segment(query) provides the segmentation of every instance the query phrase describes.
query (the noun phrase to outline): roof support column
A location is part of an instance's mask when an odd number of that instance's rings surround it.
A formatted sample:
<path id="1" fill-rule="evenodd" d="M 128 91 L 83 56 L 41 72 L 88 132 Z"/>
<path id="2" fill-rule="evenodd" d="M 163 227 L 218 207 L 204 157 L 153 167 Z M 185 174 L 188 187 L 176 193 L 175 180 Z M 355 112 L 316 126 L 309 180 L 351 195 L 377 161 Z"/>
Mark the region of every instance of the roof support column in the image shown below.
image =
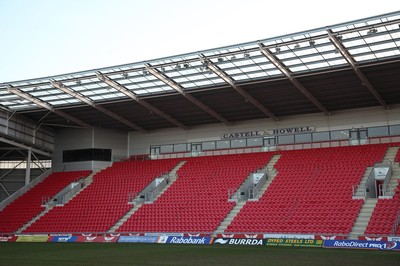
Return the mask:
<path id="1" fill-rule="evenodd" d="M 27 153 L 28 151 L 26 162 L 26 166 L 25 181 L 25 185 L 28 185 L 30 183 L 31 169 L 31 157 L 32 153 L 31 148 L 28 148 Z"/>

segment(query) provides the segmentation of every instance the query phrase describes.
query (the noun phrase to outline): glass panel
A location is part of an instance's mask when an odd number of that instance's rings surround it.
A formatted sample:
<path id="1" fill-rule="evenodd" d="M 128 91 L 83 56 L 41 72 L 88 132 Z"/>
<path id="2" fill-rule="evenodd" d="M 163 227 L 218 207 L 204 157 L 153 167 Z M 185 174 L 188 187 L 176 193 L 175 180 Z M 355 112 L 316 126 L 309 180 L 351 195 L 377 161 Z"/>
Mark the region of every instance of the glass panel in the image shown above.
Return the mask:
<path id="1" fill-rule="evenodd" d="M 225 141 L 221 140 L 223 141 L 218 141 L 216 142 L 217 148 L 217 149 L 221 149 L 230 148 L 230 143 L 229 141 Z"/>
<path id="2" fill-rule="evenodd" d="M 262 140 L 264 139 L 260 138 L 249 138 L 251 139 L 247 139 L 247 146 L 250 147 L 258 146 L 262 146 Z"/>
<path id="3" fill-rule="evenodd" d="M 313 140 L 313 141 L 317 142 L 322 141 L 328 141 L 330 140 L 329 133 L 330 132 L 316 132 L 312 134 Z"/>
<path id="4" fill-rule="evenodd" d="M 390 135 L 400 135 L 400 125 L 393 125 L 395 126 L 390 126 Z"/>
<path id="5" fill-rule="evenodd" d="M 203 142 L 202 145 L 202 150 L 212 150 L 216 149 L 215 142 L 213 141 L 211 142 Z"/>
<path id="6" fill-rule="evenodd" d="M 175 144 L 174 147 L 174 152 L 179 152 L 188 151 L 187 146 L 187 144 Z"/>
<path id="7" fill-rule="evenodd" d="M 349 139 L 349 130 L 339 130 L 337 131 L 331 131 L 331 136 L 332 140 L 336 140 Z"/>
<path id="8" fill-rule="evenodd" d="M 295 142 L 298 143 L 310 142 L 312 141 L 311 137 L 311 133 L 306 133 L 308 134 L 301 134 L 295 135 Z"/>
<path id="9" fill-rule="evenodd" d="M 382 126 L 384 127 L 376 127 L 368 128 L 368 137 L 385 136 L 389 135 L 389 128 L 386 126 Z"/>
<path id="10" fill-rule="evenodd" d="M 241 147 L 245 147 L 246 145 L 246 139 L 241 139 L 237 140 L 231 140 L 231 147 L 234 148 Z"/>
<path id="11" fill-rule="evenodd" d="M 284 136 L 278 136 L 278 143 L 281 144 L 287 144 L 294 143 L 294 135 L 286 135 Z"/>
<path id="12" fill-rule="evenodd" d="M 161 146 L 161 153 L 168 153 L 173 152 L 173 145 L 165 145 Z"/>

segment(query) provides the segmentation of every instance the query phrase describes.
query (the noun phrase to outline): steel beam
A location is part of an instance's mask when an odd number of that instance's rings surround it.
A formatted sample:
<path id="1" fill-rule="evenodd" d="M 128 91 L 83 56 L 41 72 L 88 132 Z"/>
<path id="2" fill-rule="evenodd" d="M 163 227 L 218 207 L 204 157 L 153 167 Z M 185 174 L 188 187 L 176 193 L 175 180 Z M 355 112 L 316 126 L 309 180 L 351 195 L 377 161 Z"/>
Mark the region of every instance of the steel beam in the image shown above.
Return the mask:
<path id="1" fill-rule="evenodd" d="M 259 44 L 259 48 L 261 53 L 274 65 L 281 71 L 298 90 L 307 97 L 307 99 L 311 101 L 318 109 L 326 115 L 329 116 L 330 114 L 328 110 L 300 83 L 297 79 L 293 77 L 291 71 L 274 55 L 262 44 Z"/>
<path id="2" fill-rule="evenodd" d="M 349 64 L 361 81 L 363 86 L 365 86 L 379 103 L 386 109 L 389 109 L 389 106 L 365 76 L 358 66 L 357 63 L 349 53 L 342 43 L 339 40 L 335 34 L 329 29 L 327 29 L 328 34 L 331 42 L 338 50 L 345 59 Z"/>
<path id="3" fill-rule="evenodd" d="M 98 105 L 93 102 L 88 98 L 73 90 L 60 82 L 52 81 L 51 82 L 52 86 L 62 91 L 83 102 L 94 108 L 99 111 L 126 125 L 131 128 L 134 129 L 143 133 L 147 133 L 147 131 L 143 128 L 114 113 L 108 110 L 102 106 Z"/>
<path id="4" fill-rule="evenodd" d="M 280 120 L 268 109 L 260 103 L 260 102 L 250 95 L 239 86 L 236 83 L 232 78 L 210 60 L 203 55 L 199 55 L 200 58 L 203 63 L 204 64 L 214 73 L 226 82 L 242 96 L 248 101 L 269 117 L 276 121 Z"/>
<path id="5" fill-rule="evenodd" d="M 206 105 L 195 98 L 191 95 L 189 94 L 177 83 L 155 68 L 151 67 L 150 65 L 146 65 L 147 71 L 170 87 L 177 91 L 188 100 L 218 120 L 226 125 L 230 126 L 231 124 L 230 122 Z"/>
<path id="6" fill-rule="evenodd" d="M 127 88 L 105 75 L 100 72 L 96 72 L 98 79 L 104 82 L 115 89 L 119 91 L 128 97 L 129 97 L 147 109 L 156 114 L 162 118 L 170 122 L 180 128 L 188 131 L 188 127 L 183 124 L 167 114 L 150 104 L 141 99 Z"/>
<path id="7" fill-rule="evenodd" d="M 10 85 L 7 85 L 7 87 L 8 91 L 14 94 L 19 96 L 24 99 L 34 103 L 39 106 L 46 109 L 51 111 L 60 116 L 65 118 L 69 121 L 71 121 L 78 125 L 79 125 L 85 128 L 91 128 L 93 127 L 89 124 L 64 112 L 55 108 L 46 102 L 34 97 L 27 93 L 17 88 Z"/>

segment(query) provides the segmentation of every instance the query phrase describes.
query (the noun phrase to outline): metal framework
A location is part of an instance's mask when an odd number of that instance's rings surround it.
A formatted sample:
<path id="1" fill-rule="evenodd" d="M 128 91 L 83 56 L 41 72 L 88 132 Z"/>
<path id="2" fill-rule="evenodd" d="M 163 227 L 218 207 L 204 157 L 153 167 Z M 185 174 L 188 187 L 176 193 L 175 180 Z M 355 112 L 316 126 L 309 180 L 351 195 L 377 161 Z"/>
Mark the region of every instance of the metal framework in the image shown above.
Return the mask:
<path id="1" fill-rule="evenodd" d="M 108 77 L 100 72 L 96 72 L 98 79 L 104 82 L 110 86 L 124 94 L 128 97 L 134 100 L 138 103 L 152 112 L 153 112 L 175 125 L 185 130 L 189 129 L 183 124 L 162 111 L 148 103 L 138 97 L 131 91 L 117 82 Z"/>
<path id="2" fill-rule="evenodd" d="M 91 101 L 86 97 L 81 95 L 77 92 L 74 91 L 70 88 L 66 86 L 59 82 L 53 81 L 51 81 L 51 84 L 56 88 L 76 98 L 103 113 L 109 116 L 126 125 L 131 128 L 141 132 L 143 133 L 147 133 L 148 132 L 144 129 L 135 124 L 120 116 L 108 110 L 102 106 L 94 103 Z"/>
<path id="3" fill-rule="evenodd" d="M 174 94 L 181 95 L 224 124 L 230 125 L 230 122 L 208 106 L 196 99 L 192 94 L 204 90 L 216 90 L 230 86 L 270 118 L 277 120 L 276 115 L 261 104 L 259 100 L 252 97 L 241 88 L 244 84 L 264 83 L 272 80 L 283 79 L 289 80 L 300 92 L 322 112 L 329 116 L 329 110 L 298 81 L 300 77 L 322 72 L 331 72 L 344 68 L 353 69 L 363 84 L 383 107 L 388 108 L 388 104 L 361 71 L 359 66 L 373 66 L 389 60 L 400 60 L 400 10 L 391 13 L 287 35 L 174 56 L 104 68 L 35 79 L 0 83 L 0 108 L 18 112 L 47 109 L 81 126 L 90 127 L 90 125 L 61 111 L 60 108 L 81 104 L 82 99 L 78 99 L 75 95 L 80 95 L 95 105 L 100 102 L 111 102 L 130 98 L 180 128 L 187 129 L 185 125 L 143 100 L 147 97 L 164 96 Z M 69 88 L 70 93 L 54 88 L 51 82 L 58 82 Z M 122 123 L 122 119 L 116 119 Z"/>
<path id="4" fill-rule="evenodd" d="M 150 65 L 147 65 L 146 68 L 149 72 L 164 83 L 172 88 L 177 91 L 188 100 L 209 114 L 218 120 L 222 122 L 227 125 L 230 125 L 230 122 L 228 121 L 220 115 L 218 114 L 203 103 L 198 100 L 191 95 L 185 92 L 185 90 L 177 83 L 156 69 L 151 67 Z"/>
<path id="5" fill-rule="evenodd" d="M 56 109 L 48 103 L 42 100 L 32 96 L 28 93 L 24 92 L 20 89 L 16 88 L 11 85 L 7 86 L 8 91 L 24 99 L 33 103 L 50 111 L 53 112 L 58 115 L 67 119 L 67 121 L 71 121 L 83 127 L 87 128 L 91 128 L 92 126 L 87 123 L 68 114 L 60 110 Z"/>
<path id="6" fill-rule="evenodd" d="M 363 85 L 368 88 L 368 89 L 378 102 L 386 109 L 390 108 L 389 107 L 384 100 L 375 89 L 369 81 L 358 67 L 357 64 L 353 58 L 345 48 L 339 40 L 341 39 L 338 35 L 334 35 L 332 31 L 333 30 L 328 29 L 329 38 L 331 41 L 346 60 L 359 78 L 361 79 Z M 374 28 L 371 28 L 369 34 L 374 34 L 378 31 Z"/>
<path id="7" fill-rule="evenodd" d="M 278 119 L 274 114 L 253 97 L 250 95 L 239 86 L 236 83 L 233 79 L 229 76 L 219 67 L 215 64 L 211 62 L 208 58 L 201 54 L 199 57 L 203 64 L 215 74 L 219 76 L 221 78 L 227 83 L 248 101 L 252 103 L 255 106 L 261 111 L 269 117 L 277 121 Z"/>

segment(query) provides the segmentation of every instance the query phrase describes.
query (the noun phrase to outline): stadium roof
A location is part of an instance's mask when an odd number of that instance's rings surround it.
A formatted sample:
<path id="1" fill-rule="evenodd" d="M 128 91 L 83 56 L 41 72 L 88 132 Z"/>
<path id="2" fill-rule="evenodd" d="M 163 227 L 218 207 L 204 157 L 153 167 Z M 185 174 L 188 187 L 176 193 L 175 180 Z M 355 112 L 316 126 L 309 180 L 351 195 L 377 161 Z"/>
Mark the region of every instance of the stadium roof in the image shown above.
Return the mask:
<path id="1" fill-rule="evenodd" d="M 52 127 L 67 126 L 89 127 L 96 126 L 144 132 L 157 129 L 172 127 L 187 129 L 192 126 L 213 123 L 222 123 L 229 125 L 237 121 L 264 118 L 279 119 L 286 116 L 313 113 L 333 115 L 335 111 L 376 106 L 388 109 L 390 105 L 400 104 L 400 11 L 377 16 L 292 34 L 256 41 L 140 62 L 48 77 L 4 83 L 0 83 L 0 105 L 3 109 L 21 114 L 38 123 Z"/>

